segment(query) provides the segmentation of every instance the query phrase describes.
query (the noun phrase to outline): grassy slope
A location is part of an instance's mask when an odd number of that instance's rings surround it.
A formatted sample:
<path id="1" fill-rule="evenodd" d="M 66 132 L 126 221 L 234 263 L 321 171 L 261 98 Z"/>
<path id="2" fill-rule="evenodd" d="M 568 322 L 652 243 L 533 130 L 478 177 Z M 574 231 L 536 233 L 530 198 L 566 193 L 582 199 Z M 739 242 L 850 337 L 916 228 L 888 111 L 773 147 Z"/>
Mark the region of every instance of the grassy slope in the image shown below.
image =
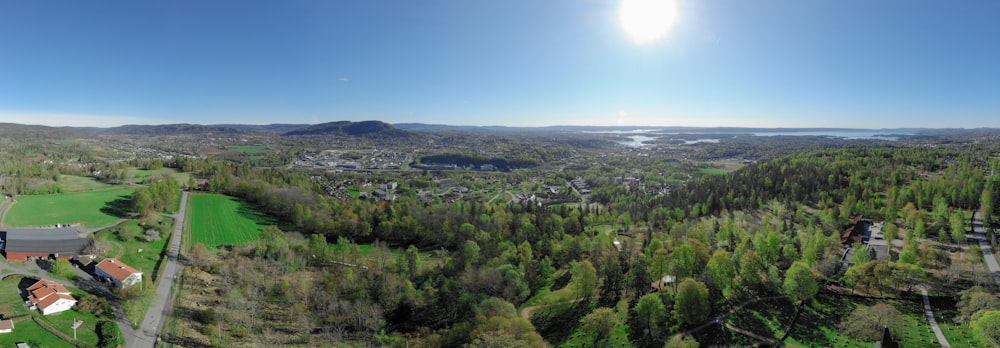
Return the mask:
<path id="1" fill-rule="evenodd" d="M 109 184 L 103 183 L 94 178 L 70 175 L 60 175 L 59 183 L 63 188 L 64 192 L 80 192 L 102 190 L 112 188 L 113 186 Z"/>
<path id="2" fill-rule="evenodd" d="M 190 199 L 186 229 L 191 237 L 191 243 L 201 243 L 208 247 L 216 247 L 222 245 L 238 245 L 247 243 L 257 239 L 260 231 L 265 225 L 273 223 L 262 214 L 249 207 L 235 198 L 227 196 L 214 194 L 192 194 Z"/>
<path id="3" fill-rule="evenodd" d="M 123 204 L 120 200 L 128 200 L 135 189 L 127 188 L 118 188 L 98 191 L 16 197 L 17 201 L 8 212 L 3 223 L 8 226 L 38 226 L 53 225 L 57 223 L 81 223 L 88 228 L 92 228 L 110 224 L 121 218 L 124 213 L 116 210 L 112 202 L 118 201 Z"/>
<path id="4" fill-rule="evenodd" d="M 177 170 L 170 168 L 162 168 L 154 170 L 146 170 L 135 168 L 129 168 L 127 174 L 131 178 L 129 182 L 137 184 L 141 183 L 146 179 L 152 176 L 155 176 L 167 174 L 171 175 L 176 181 L 182 185 L 186 184 L 190 178 L 190 173 L 184 172 L 178 172 Z"/>

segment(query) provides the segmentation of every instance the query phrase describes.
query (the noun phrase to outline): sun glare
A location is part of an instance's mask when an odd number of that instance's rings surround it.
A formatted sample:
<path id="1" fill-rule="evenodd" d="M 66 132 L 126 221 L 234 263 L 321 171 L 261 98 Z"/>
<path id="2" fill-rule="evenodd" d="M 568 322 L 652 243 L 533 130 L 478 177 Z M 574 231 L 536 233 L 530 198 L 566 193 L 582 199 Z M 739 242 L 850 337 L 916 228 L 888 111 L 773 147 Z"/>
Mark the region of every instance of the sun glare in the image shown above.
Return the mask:
<path id="1" fill-rule="evenodd" d="M 619 17 L 624 31 L 636 44 L 645 44 L 653 42 L 665 36 L 673 27 L 677 18 L 677 0 L 622 0 L 619 9 Z"/>

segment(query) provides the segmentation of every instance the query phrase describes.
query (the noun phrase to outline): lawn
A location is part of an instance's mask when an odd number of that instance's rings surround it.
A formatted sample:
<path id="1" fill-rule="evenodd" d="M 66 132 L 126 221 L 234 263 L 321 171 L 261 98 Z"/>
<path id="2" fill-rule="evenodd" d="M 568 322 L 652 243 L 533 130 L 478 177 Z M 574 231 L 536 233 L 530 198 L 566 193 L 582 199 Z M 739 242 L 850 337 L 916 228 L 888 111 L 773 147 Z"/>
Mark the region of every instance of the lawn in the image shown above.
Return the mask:
<path id="1" fill-rule="evenodd" d="M 94 178 L 70 175 L 60 175 L 58 184 L 62 186 L 64 192 L 80 192 L 102 190 L 112 188 L 113 186 L 109 184 L 103 183 Z"/>
<path id="2" fill-rule="evenodd" d="M 94 235 L 95 239 L 100 247 L 105 250 L 105 257 L 117 258 L 126 264 L 144 272 L 145 276 L 151 278 L 173 230 L 170 226 L 172 219 L 165 218 L 158 224 L 165 224 L 164 233 L 160 233 L 160 239 L 148 242 L 146 241 L 145 230 L 157 227 L 153 225 L 139 226 L 139 221 L 130 221 L 110 229 L 102 231 Z"/>
<path id="3" fill-rule="evenodd" d="M 239 245 L 248 243 L 257 239 L 262 228 L 267 225 L 274 224 L 274 221 L 235 198 L 223 195 L 213 194 L 191 194 L 187 213 L 188 217 L 185 229 L 187 234 L 191 236 L 191 244 L 201 243 L 210 248 L 225 245 Z"/>
<path id="4" fill-rule="evenodd" d="M 821 294 L 813 306 L 805 307 L 785 343 L 790 347 L 828 346 L 839 347 L 871 346 L 874 342 L 859 341 L 839 333 L 837 327 L 840 320 L 848 315 L 858 306 L 869 306 L 881 302 L 892 304 L 903 314 L 905 322 L 905 333 L 896 339 L 904 347 L 940 346 L 928 323 L 923 311 L 923 302 L 918 298 L 891 300 L 878 300 Z M 953 346 L 983 346 L 966 325 L 952 323 L 951 319 L 955 314 L 953 300 L 934 300 L 932 304 L 936 318 L 946 337 Z"/>
<path id="5" fill-rule="evenodd" d="M 720 175 L 725 174 L 728 172 L 726 170 L 713 168 L 701 168 L 700 167 L 699 172 L 703 174 L 714 175 Z"/>
<path id="6" fill-rule="evenodd" d="M 3 224 L 10 226 L 48 226 L 46 225 L 80 223 L 89 228 L 93 228 L 111 224 L 127 215 L 128 201 L 135 190 L 128 187 L 95 191 L 29 196 L 20 196 L 16 198 L 17 203 L 12 206 L 4 218 Z"/>

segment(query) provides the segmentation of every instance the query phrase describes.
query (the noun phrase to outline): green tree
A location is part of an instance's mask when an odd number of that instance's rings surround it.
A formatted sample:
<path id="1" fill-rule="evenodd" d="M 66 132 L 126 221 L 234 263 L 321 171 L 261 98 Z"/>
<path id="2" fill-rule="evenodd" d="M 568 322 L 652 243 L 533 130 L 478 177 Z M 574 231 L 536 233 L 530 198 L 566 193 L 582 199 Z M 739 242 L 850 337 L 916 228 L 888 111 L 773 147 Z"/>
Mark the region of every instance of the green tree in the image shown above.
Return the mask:
<path id="1" fill-rule="evenodd" d="M 783 287 L 785 294 L 794 301 L 805 301 L 812 300 L 818 291 L 818 284 L 815 275 L 810 267 L 803 262 L 798 261 L 793 263 L 787 272 L 784 282 Z"/>
<path id="2" fill-rule="evenodd" d="M 572 280 L 576 293 L 576 298 L 589 298 L 595 294 L 598 285 L 597 272 L 595 268 L 590 261 L 585 260 L 576 262 L 572 265 L 571 274 L 572 272 Z"/>
<path id="3" fill-rule="evenodd" d="M 708 275 L 712 285 L 721 293 L 726 294 L 732 286 L 735 275 L 735 267 L 732 255 L 725 250 L 719 249 L 714 252 L 707 264 Z"/>
<path id="4" fill-rule="evenodd" d="M 979 337 L 988 342 L 995 347 L 1000 345 L 1000 311 L 996 310 L 985 311 L 978 315 L 978 318 L 971 323 L 972 328 Z"/>
<path id="5" fill-rule="evenodd" d="M 859 242 L 852 245 L 851 247 L 853 254 L 851 258 L 851 262 L 856 265 L 866 263 L 871 260 L 871 254 L 868 245 Z"/>
<path id="6" fill-rule="evenodd" d="M 679 335 L 675 335 L 669 340 L 664 344 L 664 348 L 696 348 L 700 347 L 699 343 L 691 336 L 687 336 L 683 338 Z"/>
<path id="7" fill-rule="evenodd" d="M 419 251 L 414 245 L 410 245 L 405 251 L 406 269 L 407 273 L 411 278 L 416 276 L 419 270 L 419 262 L 420 258 Z"/>
<path id="8" fill-rule="evenodd" d="M 971 319 L 975 313 L 984 310 L 1000 310 L 1000 299 L 992 295 L 984 288 L 980 286 L 975 286 L 960 292 L 960 301 L 956 304 L 960 314 L 959 318 L 966 320 Z"/>
<path id="9" fill-rule="evenodd" d="M 660 333 L 661 323 L 665 319 L 667 314 L 665 307 L 658 294 L 650 293 L 641 297 L 634 308 L 638 321 L 644 325 L 643 337 L 650 337 L 656 336 Z"/>
<path id="10" fill-rule="evenodd" d="M 681 323 L 692 325 L 704 322 L 708 317 L 711 311 L 708 294 L 708 290 L 705 284 L 690 278 L 687 278 L 679 284 L 675 300 L 674 312 Z"/>
<path id="11" fill-rule="evenodd" d="M 900 337 L 906 324 L 903 316 L 896 308 L 889 304 L 880 303 L 872 306 L 861 306 L 857 308 L 846 318 L 839 325 L 841 332 L 857 339 L 865 341 L 875 341 L 879 339 L 883 332 L 884 328 L 889 328 L 890 332 L 896 337 Z"/>
<path id="12" fill-rule="evenodd" d="M 965 242 L 966 238 L 966 232 L 963 214 L 959 210 L 955 210 L 950 216 L 949 223 L 951 231 L 951 236 L 953 241 L 958 242 Z"/>
<path id="13" fill-rule="evenodd" d="M 77 277 L 73 270 L 73 266 L 68 260 L 62 259 L 56 259 L 52 264 L 50 272 L 56 276 L 72 280 Z"/>
<path id="14" fill-rule="evenodd" d="M 586 332 L 591 332 L 595 334 L 595 339 L 593 345 L 597 346 L 599 342 L 608 338 L 619 322 L 619 318 L 613 309 L 603 307 L 595 310 L 582 318 L 580 321 L 582 329 Z"/>
<path id="15" fill-rule="evenodd" d="M 884 235 L 884 239 L 890 241 L 897 239 L 899 231 L 898 226 L 894 223 L 890 222 L 886 222 L 883 228 Z"/>

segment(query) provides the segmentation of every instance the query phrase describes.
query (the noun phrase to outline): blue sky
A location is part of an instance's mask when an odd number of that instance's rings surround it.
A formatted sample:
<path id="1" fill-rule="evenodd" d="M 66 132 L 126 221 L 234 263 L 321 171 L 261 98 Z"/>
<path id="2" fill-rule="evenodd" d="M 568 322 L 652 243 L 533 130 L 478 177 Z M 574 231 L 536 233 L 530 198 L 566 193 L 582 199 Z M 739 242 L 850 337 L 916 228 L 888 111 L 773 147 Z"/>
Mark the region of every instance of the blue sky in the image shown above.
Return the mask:
<path id="1" fill-rule="evenodd" d="M 315 123 L 342 120 L 372 120 L 469 125 L 621 125 L 807 127 L 1000 127 L 1000 2 L 991 0 L 729 0 L 677 0 L 677 20 L 668 34 L 653 42 L 639 45 L 623 32 L 617 11 L 622 0 L 448 0 L 410 1 L 367 0 L 207 1 L 10 1 L 0 1 L 0 121 L 37 124 L 111 126 L 123 124 L 199 123 Z"/>

